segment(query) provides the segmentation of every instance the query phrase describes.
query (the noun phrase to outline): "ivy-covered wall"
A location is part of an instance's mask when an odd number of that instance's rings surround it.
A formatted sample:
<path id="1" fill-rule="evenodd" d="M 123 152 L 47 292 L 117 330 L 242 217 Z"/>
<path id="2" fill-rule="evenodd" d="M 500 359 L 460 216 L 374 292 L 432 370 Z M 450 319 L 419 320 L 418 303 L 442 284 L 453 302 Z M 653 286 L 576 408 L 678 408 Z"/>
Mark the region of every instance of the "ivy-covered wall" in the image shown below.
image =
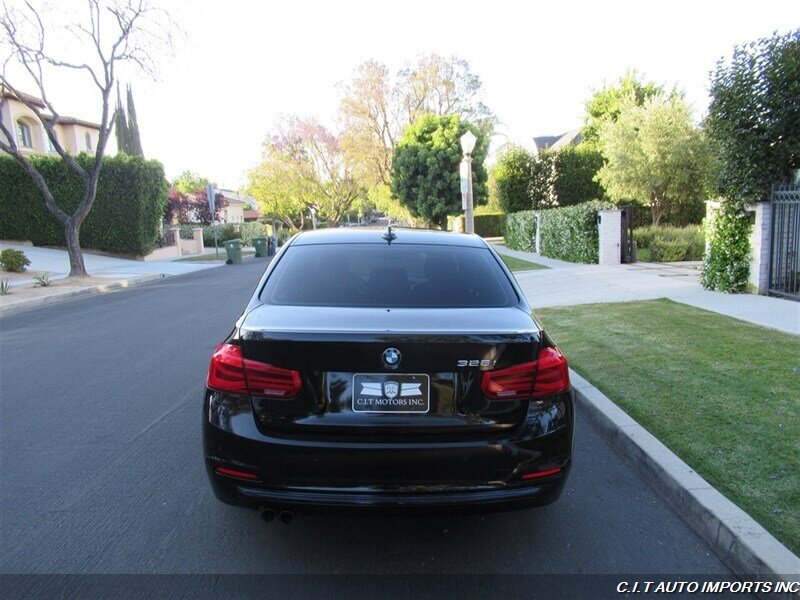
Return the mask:
<path id="1" fill-rule="evenodd" d="M 157 161 L 121 155 L 104 158 L 95 203 L 80 229 L 80 241 L 83 248 L 140 256 L 148 255 L 155 245 L 166 203 L 167 185 L 162 164 Z M 29 176 L 12 157 L 2 156 L 0 160 L 0 239 L 29 240 L 40 246 L 65 246 L 63 226 L 46 208 L 42 195 Z M 30 158 L 32 162 L 47 181 L 58 205 L 68 213 L 72 213 L 80 201 L 84 190 L 84 182 L 60 157 L 41 156 Z M 93 157 L 82 154 L 75 158 L 88 168 Z"/>
<path id="2" fill-rule="evenodd" d="M 598 238 L 597 211 L 614 207 L 613 203 L 602 201 L 591 201 L 576 205 L 539 211 L 540 243 L 542 256 L 573 262 L 594 263 L 598 262 Z M 509 248 L 530 252 L 535 251 L 536 223 L 535 215 L 537 211 L 523 211 L 507 215 L 505 241 Z"/>

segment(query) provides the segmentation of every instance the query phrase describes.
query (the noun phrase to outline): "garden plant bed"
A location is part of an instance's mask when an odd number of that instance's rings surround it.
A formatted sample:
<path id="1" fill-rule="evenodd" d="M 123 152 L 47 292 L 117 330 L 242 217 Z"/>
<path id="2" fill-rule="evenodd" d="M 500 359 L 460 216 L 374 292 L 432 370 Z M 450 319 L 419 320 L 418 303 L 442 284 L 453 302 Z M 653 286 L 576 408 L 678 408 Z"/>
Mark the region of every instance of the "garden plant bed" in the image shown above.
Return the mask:
<path id="1" fill-rule="evenodd" d="M 800 338 L 666 299 L 625 303 L 584 305 L 536 310 L 546 328 L 569 358 L 572 366 L 732 501 L 741 507 L 795 553 L 800 552 Z"/>

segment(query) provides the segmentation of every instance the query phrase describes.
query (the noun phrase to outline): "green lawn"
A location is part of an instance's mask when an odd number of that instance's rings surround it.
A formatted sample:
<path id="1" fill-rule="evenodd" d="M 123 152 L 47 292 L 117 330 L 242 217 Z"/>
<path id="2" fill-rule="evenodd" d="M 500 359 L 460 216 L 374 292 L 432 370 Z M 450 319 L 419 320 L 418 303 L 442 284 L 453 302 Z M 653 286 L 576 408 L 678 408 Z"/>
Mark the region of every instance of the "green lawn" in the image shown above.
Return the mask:
<path id="1" fill-rule="evenodd" d="M 584 305 L 536 310 L 537 315 L 567 356 L 572 367 L 612 399 L 731 500 L 740 506 L 793 551 L 800 552 L 800 338 L 692 307 L 663 299 L 625 303 Z"/>
<path id="2" fill-rule="evenodd" d="M 528 271 L 533 270 L 548 269 L 549 267 L 514 257 L 501 254 L 500 256 L 512 272 L 513 271 Z"/>
<path id="3" fill-rule="evenodd" d="M 215 258 L 215 253 L 207 253 L 203 255 L 194 256 L 177 259 L 175 262 L 214 262 L 218 259 Z M 219 261 L 225 261 L 227 257 L 226 251 L 222 247 L 219 252 Z M 242 256 L 254 255 L 255 252 L 251 250 L 242 250 Z"/>

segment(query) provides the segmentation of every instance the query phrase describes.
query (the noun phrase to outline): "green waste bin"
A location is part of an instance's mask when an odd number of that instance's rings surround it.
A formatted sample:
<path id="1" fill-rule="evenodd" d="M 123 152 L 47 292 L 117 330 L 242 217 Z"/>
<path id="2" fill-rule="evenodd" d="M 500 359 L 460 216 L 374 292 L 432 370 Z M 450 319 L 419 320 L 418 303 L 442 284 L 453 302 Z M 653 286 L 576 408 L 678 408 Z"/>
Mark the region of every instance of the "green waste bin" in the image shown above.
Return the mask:
<path id="1" fill-rule="evenodd" d="M 252 238 L 252 242 L 255 249 L 255 257 L 268 257 L 268 242 L 266 237 L 261 236 Z"/>
<path id="2" fill-rule="evenodd" d="M 242 260 L 241 239 L 234 239 L 223 242 L 228 257 L 225 264 L 241 264 Z"/>

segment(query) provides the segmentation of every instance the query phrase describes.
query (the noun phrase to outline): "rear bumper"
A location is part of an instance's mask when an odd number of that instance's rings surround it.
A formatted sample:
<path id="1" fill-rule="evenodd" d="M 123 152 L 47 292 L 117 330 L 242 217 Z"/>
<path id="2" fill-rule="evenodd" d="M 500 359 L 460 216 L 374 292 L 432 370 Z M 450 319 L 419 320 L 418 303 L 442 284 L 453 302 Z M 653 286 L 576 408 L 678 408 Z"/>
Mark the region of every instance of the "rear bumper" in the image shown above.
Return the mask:
<path id="1" fill-rule="evenodd" d="M 286 510 L 307 514 L 319 513 L 370 514 L 376 513 L 387 514 L 428 513 L 447 512 L 448 514 L 513 510 L 545 505 L 555 501 L 560 496 L 567 478 L 567 472 L 540 484 L 514 488 L 422 493 L 390 493 L 378 491 L 371 492 L 348 490 L 337 491 L 317 490 L 278 490 L 231 482 L 209 471 L 213 489 L 218 499 L 228 504 L 252 508 L 269 507 L 277 511 Z"/>
<path id="2" fill-rule="evenodd" d="M 339 439 L 324 436 L 304 437 L 266 436 L 259 430 L 243 401 L 231 417 L 209 419 L 208 394 L 204 416 L 204 442 L 207 473 L 217 498 L 228 504 L 254 508 L 263 507 L 307 513 L 434 512 L 441 510 L 450 512 L 499 511 L 547 504 L 559 498 L 568 475 L 572 457 L 573 413 L 572 396 L 570 392 L 558 398 L 560 419 L 544 418 L 532 413 L 523 424 L 499 438 L 486 439 L 409 441 L 398 439 L 377 440 Z M 258 477 L 256 482 L 216 473 L 216 467 L 241 470 Z M 556 468 L 562 469 L 558 474 L 539 479 L 523 480 L 522 475 Z"/>

